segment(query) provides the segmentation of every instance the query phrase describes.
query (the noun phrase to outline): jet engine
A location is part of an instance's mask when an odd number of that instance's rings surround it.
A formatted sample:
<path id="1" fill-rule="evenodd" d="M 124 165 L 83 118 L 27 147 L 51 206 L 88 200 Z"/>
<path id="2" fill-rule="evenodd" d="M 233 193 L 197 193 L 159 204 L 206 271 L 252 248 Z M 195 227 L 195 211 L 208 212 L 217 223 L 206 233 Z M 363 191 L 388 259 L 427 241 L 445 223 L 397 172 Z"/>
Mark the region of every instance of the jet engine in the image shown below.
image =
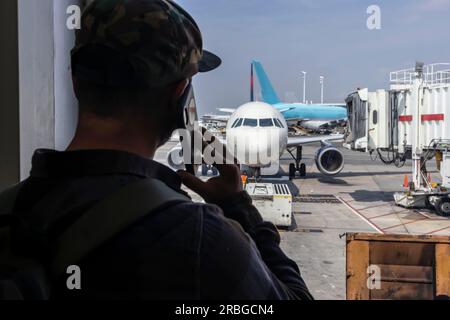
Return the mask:
<path id="1" fill-rule="evenodd" d="M 341 151 L 332 145 L 326 143 L 322 143 L 322 147 L 317 151 L 315 158 L 316 165 L 319 171 L 323 174 L 329 176 L 333 176 L 339 174 L 343 170 L 344 166 L 344 156 Z"/>
<path id="2" fill-rule="evenodd" d="M 169 152 L 167 156 L 167 162 L 171 168 L 177 171 L 179 170 L 183 170 L 185 167 L 184 163 L 183 150 L 181 145 L 180 144 L 176 146 L 170 151 Z"/>

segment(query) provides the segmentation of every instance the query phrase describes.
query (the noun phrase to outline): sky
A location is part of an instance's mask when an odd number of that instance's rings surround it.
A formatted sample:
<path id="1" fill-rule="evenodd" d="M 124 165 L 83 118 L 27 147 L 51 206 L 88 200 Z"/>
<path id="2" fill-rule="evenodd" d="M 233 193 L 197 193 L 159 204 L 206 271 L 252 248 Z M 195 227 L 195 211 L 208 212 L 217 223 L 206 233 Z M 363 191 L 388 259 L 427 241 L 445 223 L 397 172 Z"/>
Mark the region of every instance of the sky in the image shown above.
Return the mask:
<path id="1" fill-rule="evenodd" d="M 249 101 L 249 85 L 250 63 L 254 58 L 262 62 L 281 100 L 291 102 L 303 100 L 303 84 L 302 71 L 307 71 L 307 100 L 320 103 L 320 75 L 325 76 L 324 93 L 325 103 L 343 102 L 347 95 L 359 87 L 367 87 L 371 90 L 389 88 L 389 72 L 414 66 L 416 60 L 427 63 L 450 62 L 450 0 L 266 0 L 177 0 L 194 18 L 202 31 L 205 48 L 218 54 L 223 60 L 222 66 L 213 72 L 196 76 L 195 85 L 198 106 L 201 114 L 215 112 L 217 108 L 235 108 Z M 381 10 L 381 30 L 370 30 L 367 26 L 368 15 L 367 10 L 370 5 L 377 5 Z"/>

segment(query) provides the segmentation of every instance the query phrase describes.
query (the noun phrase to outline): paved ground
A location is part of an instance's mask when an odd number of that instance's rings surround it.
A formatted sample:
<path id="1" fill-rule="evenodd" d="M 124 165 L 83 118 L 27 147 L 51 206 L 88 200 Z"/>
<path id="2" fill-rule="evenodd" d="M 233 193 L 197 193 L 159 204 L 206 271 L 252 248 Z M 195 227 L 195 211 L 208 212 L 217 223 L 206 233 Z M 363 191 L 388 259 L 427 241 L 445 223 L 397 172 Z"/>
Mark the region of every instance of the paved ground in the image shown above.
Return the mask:
<path id="1" fill-rule="evenodd" d="M 294 195 L 301 195 L 294 204 L 295 219 L 296 227 L 295 231 L 282 231 L 282 247 L 288 255 L 297 262 L 312 293 L 318 299 L 345 299 L 345 238 L 340 238 L 347 232 L 358 232 L 450 235 L 450 219 L 439 217 L 425 210 L 405 210 L 394 205 L 392 196 L 395 191 L 402 191 L 404 175 L 410 175 L 410 167 L 408 163 L 403 169 L 384 165 L 379 161 L 373 162 L 368 155 L 345 151 L 346 167 L 342 173 L 335 178 L 325 177 L 318 172 L 313 162 L 313 156 L 318 146 L 311 145 L 304 148 L 304 155 L 308 170 L 308 177 L 294 180 L 289 186 Z M 165 163 L 167 151 L 172 147 L 173 143 L 162 148 L 157 155 L 157 160 Z M 282 167 L 286 172 L 290 161 L 287 155 L 282 160 Z M 320 196 L 327 196 L 323 204 L 315 198 Z M 438 179 L 438 174 L 434 171 L 432 179 Z M 196 201 L 202 201 L 197 196 Z M 431 171 L 436 170 L 430 166 Z"/>
<path id="2" fill-rule="evenodd" d="M 402 168 L 387 166 L 378 161 L 372 161 L 368 155 L 348 151 L 344 151 L 347 165 L 343 172 L 336 178 L 323 177 L 314 166 L 310 157 L 305 160 L 309 169 L 309 174 L 307 178 L 294 182 L 299 186 L 300 192 L 306 194 L 323 193 L 336 196 L 345 206 L 350 211 L 364 220 L 377 232 L 389 234 L 416 234 L 421 235 L 425 234 L 450 236 L 450 219 L 437 216 L 434 212 L 427 210 L 409 210 L 396 206 L 393 201 L 393 193 L 403 190 L 403 181 L 405 175 L 411 176 L 409 162 Z M 431 160 L 428 167 L 432 174 L 432 179 L 439 181 L 439 176 Z M 307 155 L 313 154 L 314 147 L 307 147 L 305 151 Z"/>

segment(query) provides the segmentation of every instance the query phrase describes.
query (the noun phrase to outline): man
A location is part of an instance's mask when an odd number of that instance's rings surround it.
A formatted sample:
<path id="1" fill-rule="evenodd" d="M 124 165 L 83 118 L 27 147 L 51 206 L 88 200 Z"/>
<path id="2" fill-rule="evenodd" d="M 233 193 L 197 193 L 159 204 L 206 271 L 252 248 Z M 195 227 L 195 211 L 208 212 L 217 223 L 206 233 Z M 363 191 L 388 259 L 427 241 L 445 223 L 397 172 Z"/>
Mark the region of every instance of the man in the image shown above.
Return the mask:
<path id="1" fill-rule="evenodd" d="M 53 298 L 116 299 L 312 299 L 295 263 L 287 258 L 279 247 L 280 237 L 274 225 L 264 222 L 248 196 L 242 189 L 239 170 L 235 165 L 219 165 L 220 176 L 204 182 L 186 172 L 177 173 L 151 160 L 158 148 L 165 143 L 177 127 L 180 100 L 191 78 L 199 71 L 208 71 L 218 66 L 220 59 L 203 50 L 201 34 L 194 20 L 179 6 L 168 0 L 96 0 L 86 8 L 82 18 L 82 27 L 76 34 L 76 45 L 72 53 L 72 66 L 74 89 L 79 102 L 79 122 L 75 137 L 65 152 L 38 149 L 33 158 L 31 176 L 20 187 L 13 211 L 22 221 L 14 233 L 15 251 L 48 264 L 53 258 L 55 244 L 64 232 L 78 221 L 93 207 L 111 194 L 142 179 L 155 179 L 179 194 L 184 194 L 180 187 L 182 183 L 203 197 L 208 204 L 200 204 L 187 201 L 169 203 L 151 212 L 76 262 L 81 271 L 82 283 L 81 290 L 68 290 L 65 277 L 57 277 Z M 154 194 L 147 194 L 146 198 L 156 197 L 156 189 Z M 131 209 L 136 203 L 128 203 Z"/>

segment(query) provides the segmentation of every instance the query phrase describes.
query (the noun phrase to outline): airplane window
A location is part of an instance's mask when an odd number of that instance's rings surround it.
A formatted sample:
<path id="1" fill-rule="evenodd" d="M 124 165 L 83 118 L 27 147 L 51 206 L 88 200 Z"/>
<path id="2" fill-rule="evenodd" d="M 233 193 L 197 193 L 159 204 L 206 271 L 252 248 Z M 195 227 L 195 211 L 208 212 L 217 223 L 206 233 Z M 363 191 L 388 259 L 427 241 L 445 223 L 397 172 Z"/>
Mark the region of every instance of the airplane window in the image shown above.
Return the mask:
<path id="1" fill-rule="evenodd" d="M 277 128 L 282 128 L 282 127 L 279 121 L 277 120 L 279 119 L 274 118 L 273 120 L 275 124 L 275 126 L 279 127 Z"/>
<path id="2" fill-rule="evenodd" d="M 236 124 L 234 128 L 237 128 L 242 126 L 243 119 L 241 117 Z"/>
<path id="3" fill-rule="evenodd" d="M 258 120 L 254 119 L 245 119 L 243 125 L 243 126 L 250 127 L 257 127 L 258 125 Z"/>
<path id="4" fill-rule="evenodd" d="M 260 127 L 272 127 L 274 126 L 272 120 L 273 119 L 260 119 L 259 122 Z"/>
<path id="5" fill-rule="evenodd" d="M 284 126 L 282 122 L 278 119 L 274 118 L 276 119 L 274 119 L 276 123 L 278 123 L 280 128 L 284 128 Z"/>
<path id="6" fill-rule="evenodd" d="M 236 119 L 232 125 L 231 128 L 235 128 L 240 119 Z"/>

